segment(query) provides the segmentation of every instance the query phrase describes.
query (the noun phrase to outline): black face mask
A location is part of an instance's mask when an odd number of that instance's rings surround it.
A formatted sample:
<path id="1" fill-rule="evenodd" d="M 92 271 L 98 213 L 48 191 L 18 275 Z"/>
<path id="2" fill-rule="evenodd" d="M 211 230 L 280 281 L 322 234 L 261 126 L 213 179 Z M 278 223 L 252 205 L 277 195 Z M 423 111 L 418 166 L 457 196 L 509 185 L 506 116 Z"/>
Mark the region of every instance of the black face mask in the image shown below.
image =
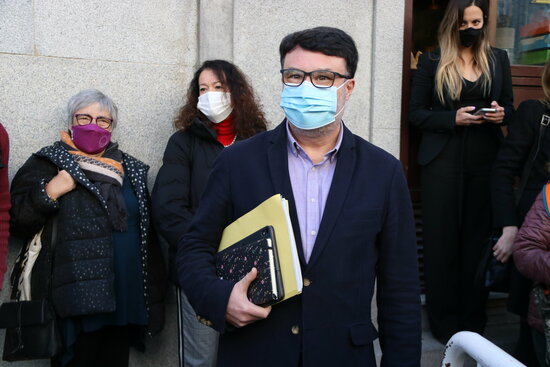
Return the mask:
<path id="1" fill-rule="evenodd" d="M 460 30 L 459 32 L 461 45 L 465 47 L 469 47 L 473 45 L 477 44 L 478 41 L 481 35 L 482 29 L 466 28 L 468 29 Z"/>

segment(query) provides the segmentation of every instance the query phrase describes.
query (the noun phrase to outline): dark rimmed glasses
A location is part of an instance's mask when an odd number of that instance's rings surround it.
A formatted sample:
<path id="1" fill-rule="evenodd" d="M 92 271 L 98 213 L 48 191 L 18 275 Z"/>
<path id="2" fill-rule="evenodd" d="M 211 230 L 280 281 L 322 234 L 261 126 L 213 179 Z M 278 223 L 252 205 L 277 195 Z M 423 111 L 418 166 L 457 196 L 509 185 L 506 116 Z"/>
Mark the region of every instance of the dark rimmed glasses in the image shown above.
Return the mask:
<path id="1" fill-rule="evenodd" d="M 96 125 L 104 129 L 109 129 L 113 122 L 113 119 L 102 116 L 97 116 L 99 117 L 94 118 L 90 115 L 86 114 L 75 114 L 74 116 L 78 125 L 87 125 L 91 123 L 95 120 Z"/>
<path id="2" fill-rule="evenodd" d="M 323 70 L 318 70 L 307 72 L 297 69 L 281 69 L 280 71 L 282 75 L 282 81 L 285 85 L 293 87 L 297 87 L 301 85 L 308 75 L 311 81 L 311 82 L 315 87 L 320 88 L 329 88 L 333 86 L 336 78 L 352 79 L 352 77 L 338 73 L 333 71 Z"/>

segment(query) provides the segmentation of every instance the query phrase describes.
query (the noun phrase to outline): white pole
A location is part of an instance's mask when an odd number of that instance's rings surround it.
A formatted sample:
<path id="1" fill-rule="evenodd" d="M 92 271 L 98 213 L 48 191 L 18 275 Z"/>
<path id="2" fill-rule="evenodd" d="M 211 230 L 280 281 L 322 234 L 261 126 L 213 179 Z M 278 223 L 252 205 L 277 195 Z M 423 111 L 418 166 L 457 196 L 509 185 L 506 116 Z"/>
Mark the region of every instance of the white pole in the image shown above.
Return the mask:
<path id="1" fill-rule="evenodd" d="M 479 366 L 486 367 L 526 367 L 503 350 L 480 335 L 476 333 L 467 331 L 462 331 L 453 335 L 446 345 L 441 367 L 463 367 L 464 363 L 464 359 L 466 354 L 476 360 Z"/>

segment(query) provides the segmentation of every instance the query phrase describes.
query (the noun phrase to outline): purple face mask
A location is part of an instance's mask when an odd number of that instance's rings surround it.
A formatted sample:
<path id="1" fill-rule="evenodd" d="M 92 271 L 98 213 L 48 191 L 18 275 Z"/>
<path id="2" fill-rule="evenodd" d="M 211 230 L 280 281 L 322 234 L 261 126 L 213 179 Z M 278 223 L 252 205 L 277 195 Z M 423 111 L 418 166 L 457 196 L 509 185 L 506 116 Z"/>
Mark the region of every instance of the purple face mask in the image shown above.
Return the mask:
<path id="1" fill-rule="evenodd" d="M 91 154 L 96 154 L 104 150 L 110 142 L 111 136 L 111 132 L 100 127 L 95 124 L 90 124 L 86 125 L 80 125 L 72 126 L 72 139 L 77 148 L 86 153 Z"/>

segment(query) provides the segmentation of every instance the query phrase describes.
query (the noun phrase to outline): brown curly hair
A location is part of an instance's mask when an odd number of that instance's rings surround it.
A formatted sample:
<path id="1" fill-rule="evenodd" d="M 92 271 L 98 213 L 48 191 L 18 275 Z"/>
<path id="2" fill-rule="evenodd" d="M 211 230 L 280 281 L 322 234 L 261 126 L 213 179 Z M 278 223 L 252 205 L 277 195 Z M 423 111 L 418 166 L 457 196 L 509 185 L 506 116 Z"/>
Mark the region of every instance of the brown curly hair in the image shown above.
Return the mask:
<path id="1" fill-rule="evenodd" d="M 197 105 L 199 94 L 199 75 L 206 69 L 211 70 L 227 88 L 231 95 L 231 101 L 233 108 L 232 114 L 234 127 L 236 133 L 239 138 L 246 139 L 260 132 L 267 130 L 267 123 L 260 105 L 255 98 L 253 90 L 242 71 L 236 65 L 224 60 L 208 60 L 203 63 L 195 73 L 188 87 L 185 104 L 181 108 L 174 122 L 174 126 L 178 129 L 185 130 L 191 125 L 194 118 L 198 118 L 208 126 L 213 125 L 204 114 L 198 110 Z"/>

